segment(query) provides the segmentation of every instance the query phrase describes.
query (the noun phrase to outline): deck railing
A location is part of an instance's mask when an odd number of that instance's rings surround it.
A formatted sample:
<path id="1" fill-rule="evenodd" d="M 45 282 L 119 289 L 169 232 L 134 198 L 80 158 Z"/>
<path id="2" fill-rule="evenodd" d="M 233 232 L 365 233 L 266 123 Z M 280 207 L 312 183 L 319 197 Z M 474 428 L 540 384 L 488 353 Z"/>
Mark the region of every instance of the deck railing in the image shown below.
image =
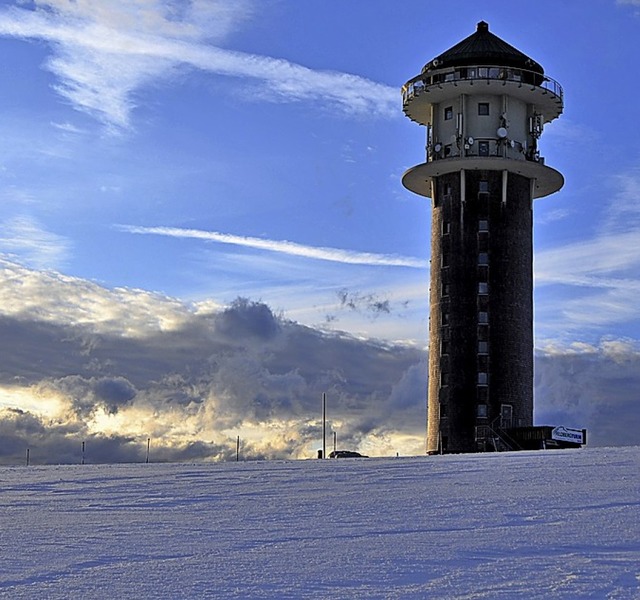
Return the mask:
<path id="1" fill-rule="evenodd" d="M 448 70 L 436 71 L 432 73 L 425 72 L 409 81 L 402 87 L 403 106 L 416 96 L 432 87 L 440 87 L 444 84 L 455 84 L 462 81 L 468 82 L 485 81 L 490 82 L 494 80 L 517 83 L 522 86 L 531 85 L 532 89 L 541 88 L 547 92 L 563 100 L 563 90 L 561 85 L 555 80 L 547 76 L 534 71 L 523 69 L 490 65 L 478 65 L 474 66 L 456 67 Z"/>

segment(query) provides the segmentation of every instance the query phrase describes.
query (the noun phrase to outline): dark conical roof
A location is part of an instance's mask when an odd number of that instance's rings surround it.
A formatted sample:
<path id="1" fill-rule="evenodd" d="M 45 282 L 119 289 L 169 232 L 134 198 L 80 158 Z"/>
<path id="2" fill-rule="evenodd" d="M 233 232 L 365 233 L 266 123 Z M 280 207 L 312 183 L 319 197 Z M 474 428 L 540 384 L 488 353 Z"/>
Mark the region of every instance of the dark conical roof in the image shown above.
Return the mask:
<path id="1" fill-rule="evenodd" d="M 503 66 L 526 69 L 543 75 L 544 71 L 541 65 L 498 37 L 489 31 L 488 23 L 482 21 L 478 23 L 476 32 L 466 38 L 425 65 L 423 73 L 438 68 L 438 69 L 455 66 L 486 65 Z"/>

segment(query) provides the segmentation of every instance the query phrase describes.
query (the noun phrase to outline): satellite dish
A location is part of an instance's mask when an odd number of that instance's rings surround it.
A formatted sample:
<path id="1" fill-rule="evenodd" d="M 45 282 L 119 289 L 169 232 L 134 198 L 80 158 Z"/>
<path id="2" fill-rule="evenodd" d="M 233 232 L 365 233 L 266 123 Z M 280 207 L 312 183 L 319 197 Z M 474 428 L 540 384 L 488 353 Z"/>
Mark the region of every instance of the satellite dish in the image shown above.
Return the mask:
<path id="1" fill-rule="evenodd" d="M 469 145 L 473 145 L 474 141 L 474 138 L 470 136 L 470 137 L 467 138 L 467 142 Z"/>
<path id="2" fill-rule="evenodd" d="M 497 130 L 497 136 L 501 139 L 503 139 L 507 137 L 508 133 L 507 129 L 504 127 L 499 127 Z"/>
<path id="3" fill-rule="evenodd" d="M 516 145 L 514 140 L 511 140 L 510 143 L 511 148 L 515 148 L 515 144 Z"/>
<path id="4" fill-rule="evenodd" d="M 442 144 L 440 143 L 436 143 L 434 147 L 435 152 L 439 153 L 442 149 Z"/>

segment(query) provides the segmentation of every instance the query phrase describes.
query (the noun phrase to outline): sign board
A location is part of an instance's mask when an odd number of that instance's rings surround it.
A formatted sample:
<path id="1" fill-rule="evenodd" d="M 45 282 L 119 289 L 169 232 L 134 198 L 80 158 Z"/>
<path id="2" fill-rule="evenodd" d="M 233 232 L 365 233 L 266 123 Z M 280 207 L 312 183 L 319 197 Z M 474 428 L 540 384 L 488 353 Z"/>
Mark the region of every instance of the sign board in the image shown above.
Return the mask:
<path id="1" fill-rule="evenodd" d="M 583 430 L 569 428 L 561 426 L 553 428 L 551 435 L 552 440 L 575 443 L 578 444 L 584 444 L 584 435 Z"/>

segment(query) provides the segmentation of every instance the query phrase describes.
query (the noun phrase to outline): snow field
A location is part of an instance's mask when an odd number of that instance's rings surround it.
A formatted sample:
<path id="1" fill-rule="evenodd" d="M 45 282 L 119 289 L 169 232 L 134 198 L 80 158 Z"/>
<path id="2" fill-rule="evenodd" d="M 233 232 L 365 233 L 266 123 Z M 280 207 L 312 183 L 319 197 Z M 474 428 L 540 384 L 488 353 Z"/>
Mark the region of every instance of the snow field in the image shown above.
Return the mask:
<path id="1" fill-rule="evenodd" d="M 0 598 L 328 598 L 568 598 L 640 599 L 640 447 L 625 448 L 383 459 L 356 459 L 184 464 L 77 465 L 0 468 Z"/>

